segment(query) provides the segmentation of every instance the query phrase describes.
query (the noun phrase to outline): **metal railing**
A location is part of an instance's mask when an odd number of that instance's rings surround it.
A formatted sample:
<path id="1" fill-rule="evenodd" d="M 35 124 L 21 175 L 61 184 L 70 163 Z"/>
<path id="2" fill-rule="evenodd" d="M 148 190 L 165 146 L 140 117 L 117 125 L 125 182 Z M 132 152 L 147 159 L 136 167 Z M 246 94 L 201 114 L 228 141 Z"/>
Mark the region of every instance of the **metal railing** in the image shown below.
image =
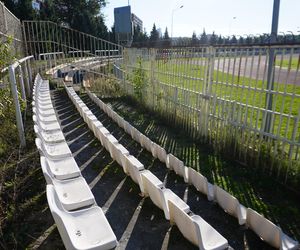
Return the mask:
<path id="1" fill-rule="evenodd" d="M 109 51 L 111 52 L 104 55 L 108 61 L 111 56 L 120 55 L 122 52 L 122 46 L 82 32 L 69 28 L 65 27 L 49 21 L 23 21 L 23 28 L 24 38 L 26 45 L 26 50 L 28 54 L 33 54 L 37 59 L 39 54 L 58 52 L 63 52 L 66 56 L 74 58 L 81 57 L 97 56 L 102 51 Z"/>
<path id="2" fill-rule="evenodd" d="M 26 108 L 28 99 L 29 101 L 31 97 L 32 81 L 33 77 L 32 62 L 33 56 L 28 56 L 17 61 L 5 68 L 1 72 L 1 81 L 4 83 L 3 86 L 10 87 L 11 94 L 14 102 L 16 119 L 16 123 L 18 131 L 20 143 L 21 147 L 26 145 L 24 125 L 19 97 L 19 92 L 23 102 Z"/>
<path id="3" fill-rule="evenodd" d="M 95 86 L 98 79 L 102 79 L 102 77 L 112 70 L 112 63 L 122 56 L 123 47 L 119 45 L 88 34 L 47 21 L 23 21 L 23 30 L 27 53 L 34 55 L 35 59 L 39 59 L 37 62 L 39 69 L 57 76 L 57 72 L 56 65 L 63 65 L 59 70 L 69 72 L 69 73 L 66 79 L 69 81 L 78 83 L 82 81 L 89 86 Z M 79 75 L 80 80 L 77 79 Z"/>
<path id="4" fill-rule="evenodd" d="M 262 168 L 284 183 L 292 183 L 293 187 L 299 186 L 300 131 L 299 127 L 300 113 L 300 76 L 299 72 L 300 46 L 293 45 L 239 46 L 190 47 L 167 49 L 139 49 L 129 48 L 125 49 L 121 46 L 87 34 L 49 22 L 24 21 L 23 30 L 27 53 L 34 55 L 37 67 L 57 76 L 57 69 L 66 70 L 65 80 L 77 83 L 101 92 L 118 83 L 127 94 L 137 97 L 148 107 L 161 114 L 165 118 L 186 130 L 195 139 L 213 145 L 215 149 L 228 153 L 240 162 Z M 270 51 L 275 55 L 274 67 L 269 67 Z M 64 67 L 54 67 L 61 64 Z"/>
<path id="5" fill-rule="evenodd" d="M 29 56 L 22 58 L 24 55 L 24 43 L 22 37 L 22 25 L 19 19 L 14 16 L 4 5 L 1 1 L 0 4 L 0 42 L 4 44 L 2 48 L 6 47 L 4 54 L 0 56 L 4 61 L 0 69 L 0 85 L 1 91 L 5 91 L 6 95 L 9 97 L 9 101 L 2 95 L 1 103 L 2 107 L 7 109 L 6 104 L 12 99 L 15 109 L 16 123 L 21 146 L 25 146 L 26 142 L 25 137 L 22 107 L 26 107 L 27 102 L 31 96 L 32 78 L 33 74 L 32 63 L 33 56 Z M 6 119 L 6 117 L 1 117 L 1 119 Z"/>
<path id="6" fill-rule="evenodd" d="M 114 73 L 119 78 L 125 92 L 140 99 L 144 104 L 184 129 L 195 139 L 212 144 L 216 149 L 225 152 L 244 164 L 257 166 L 266 170 L 277 177 L 281 182 L 292 184 L 294 188 L 300 184 L 300 130 L 299 126 L 300 114 L 300 75 L 299 70 L 300 54 L 300 46 L 271 46 L 225 47 L 220 46 L 216 47 L 206 47 L 163 49 L 124 49 L 123 60 L 119 60 L 115 65 Z M 270 50 L 275 52 L 275 67 L 271 67 L 271 76 L 274 81 L 272 88 L 268 83 L 268 69 Z M 141 88 L 140 82 L 135 82 L 142 77 L 144 83 Z"/>

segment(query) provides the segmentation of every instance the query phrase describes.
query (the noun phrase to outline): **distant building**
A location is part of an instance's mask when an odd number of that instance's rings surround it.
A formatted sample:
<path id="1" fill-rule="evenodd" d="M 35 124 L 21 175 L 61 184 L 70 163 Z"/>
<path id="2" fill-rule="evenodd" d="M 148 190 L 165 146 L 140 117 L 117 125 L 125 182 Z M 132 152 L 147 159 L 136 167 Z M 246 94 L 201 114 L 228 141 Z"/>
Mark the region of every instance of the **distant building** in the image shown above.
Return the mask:
<path id="1" fill-rule="evenodd" d="M 134 27 L 139 27 L 142 32 L 143 28 L 143 24 L 142 20 L 135 15 L 136 14 L 131 13 L 131 7 L 129 6 L 125 6 L 123 7 L 119 7 L 114 9 L 114 22 L 116 38 L 117 42 L 124 45 L 129 46 L 131 45 L 133 39 L 133 35 Z"/>
<path id="2" fill-rule="evenodd" d="M 132 26 L 135 27 L 139 27 L 141 32 L 142 30 L 143 32 L 143 23 L 141 19 L 137 17 L 134 13 L 131 14 L 132 20 Z"/>

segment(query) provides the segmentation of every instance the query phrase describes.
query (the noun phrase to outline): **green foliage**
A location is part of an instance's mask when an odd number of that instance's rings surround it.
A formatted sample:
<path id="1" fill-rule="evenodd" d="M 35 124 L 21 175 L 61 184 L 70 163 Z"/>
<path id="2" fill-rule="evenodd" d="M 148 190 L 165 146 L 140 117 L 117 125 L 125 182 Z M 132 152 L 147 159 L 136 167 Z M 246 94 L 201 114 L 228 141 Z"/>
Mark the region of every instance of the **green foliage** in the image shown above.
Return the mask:
<path id="1" fill-rule="evenodd" d="M 15 122 L 15 112 L 14 105 L 9 87 L 0 88 L 0 128 L 1 126 L 0 135 L 0 157 L 5 156 L 15 145 L 18 139 L 17 134 Z M 14 61 L 12 50 L 12 38 L 8 38 L 7 41 L 0 44 L 0 69 L 3 69 Z M 2 74 L 0 77 L 0 84 L 3 84 L 2 80 L 4 76 Z M 24 103 L 20 101 L 21 108 L 24 108 Z M 7 74 L 7 70 L 5 73 Z"/>
<path id="2" fill-rule="evenodd" d="M 13 0 L 5 0 L 4 2 L 6 7 L 16 16 L 20 19 L 23 20 L 34 20 L 39 18 L 39 13 L 32 8 L 32 0 L 21 0 L 17 1 Z"/>
<path id="3" fill-rule="evenodd" d="M 8 37 L 8 38 L 5 42 L 1 42 L 0 45 L 0 69 L 2 69 L 12 62 L 14 58 L 13 56 L 12 49 L 11 45 L 13 40 L 12 37 Z"/>
<path id="4" fill-rule="evenodd" d="M 87 33 L 104 38 L 107 38 L 108 33 L 107 28 L 104 22 L 104 19 L 101 13 L 102 8 L 106 5 L 106 0 L 53 0 L 53 4 L 51 8 L 53 8 L 55 14 L 49 20 L 69 25 L 71 28 L 79 30 L 83 32 Z"/>
<path id="5" fill-rule="evenodd" d="M 208 44 L 208 39 L 204 28 L 203 32 L 200 37 L 200 44 Z"/>
<path id="6" fill-rule="evenodd" d="M 138 67 L 136 67 L 133 71 L 132 84 L 133 82 L 134 88 L 134 93 L 136 97 L 138 100 L 143 102 L 143 90 L 146 88 L 147 84 L 147 76 L 145 70 L 143 69 L 142 62 L 141 58 L 138 58 L 137 63 Z"/>
<path id="7" fill-rule="evenodd" d="M 152 30 L 150 34 L 150 41 L 154 42 L 152 41 L 158 41 L 159 39 L 159 34 L 156 28 L 156 26 L 154 22 Z"/>
<path id="8" fill-rule="evenodd" d="M 139 26 L 135 26 L 134 28 L 133 41 L 135 43 L 139 43 L 146 42 L 148 39 L 148 37 L 146 33 L 139 29 L 141 28 Z"/>
<path id="9" fill-rule="evenodd" d="M 51 21 L 63 24 L 77 30 L 105 39 L 109 39 L 109 34 L 106 26 L 104 22 L 104 18 L 102 14 L 102 9 L 106 4 L 106 0 L 45 0 L 41 5 L 40 11 L 38 12 L 33 9 L 31 0 L 21 0 L 17 1 L 9 0 L 5 0 L 5 4 L 8 9 L 15 15 L 22 20 L 36 20 Z"/>
<path id="10" fill-rule="evenodd" d="M 166 27 L 163 38 L 164 40 L 168 40 L 171 38 L 169 36 L 167 27 Z"/>

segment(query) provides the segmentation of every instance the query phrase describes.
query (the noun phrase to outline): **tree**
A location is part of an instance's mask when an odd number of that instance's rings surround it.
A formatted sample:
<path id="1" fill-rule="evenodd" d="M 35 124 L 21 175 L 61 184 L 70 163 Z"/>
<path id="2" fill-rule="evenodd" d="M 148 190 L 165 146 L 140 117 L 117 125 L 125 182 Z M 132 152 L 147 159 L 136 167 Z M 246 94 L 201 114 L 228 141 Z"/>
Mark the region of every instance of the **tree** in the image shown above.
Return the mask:
<path id="1" fill-rule="evenodd" d="M 171 38 L 169 36 L 167 27 L 166 27 L 163 38 L 164 40 L 168 40 Z"/>
<path id="2" fill-rule="evenodd" d="M 154 22 L 152 30 L 150 34 L 150 41 L 153 42 L 158 41 L 159 39 L 159 32 L 157 31 L 155 23 Z"/>
<path id="3" fill-rule="evenodd" d="M 210 38 L 210 43 L 211 45 L 215 45 L 217 42 L 217 35 L 215 35 L 215 32 L 213 32 Z"/>
<path id="4" fill-rule="evenodd" d="M 41 3 L 41 7 L 40 11 L 35 11 L 32 7 L 32 0 L 5 0 L 6 5 L 19 19 L 24 20 L 36 20 L 41 19 L 45 21 L 52 21 L 61 24 L 65 24 L 72 28 L 101 38 L 108 39 L 108 31 L 106 26 L 104 22 L 104 18 L 101 12 L 103 7 L 106 5 L 106 0 L 46 0 Z"/>
<path id="5" fill-rule="evenodd" d="M 135 46 L 139 47 L 144 46 L 148 39 L 148 37 L 146 31 L 147 30 L 141 31 L 139 26 L 135 26 L 134 28 L 133 39 L 133 45 L 131 46 Z"/>
<path id="6" fill-rule="evenodd" d="M 220 35 L 217 40 L 217 44 L 220 45 L 224 43 L 224 40 L 221 35 Z"/>
<path id="7" fill-rule="evenodd" d="M 104 23 L 104 19 L 101 13 L 102 8 L 106 5 L 106 0 L 53 0 L 53 7 L 55 11 L 56 15 L 56 22 L 68 24 L 72 28 L 87 33 L 104 38 L 108 38 L 108 33 L 107 28 Z"/>
<path id="8" fill-rule="evenodd" d="M 167 27 L 166 26 L 163 38 L 163 46 L 165 47 L 169 47 L 171 45 L 171 41 L 169 36 Z"/>
<path id="9" fill-rule="evenodd" d="M 58 18 L 55 11 L 54 7 L 53 2 L 52 0 L 45 0 L 42 4 L 40 11 L 40 16 L 41 20 L 50 20 L 54 22 L 56 22 Z"/>
<path id="10" fill-rule="evenodd" d="M 196 34 L 195 31 L 194 31 L 192 35 L 192 42 L 191 40 L 192 46 L 194 46 L 198 44 L 198 39 Z"/>
<path id="11" fill-rule="evenodd" d="M 233 35 L 230 42 L 232 44 L 236 44 L 237 43 L 237 39 L 236 39 L 235 35 Z"/>
<path id="12" fill-rule="evenodd" d="M 240 37 L 238 41 L 239 44 L 243 44 L 244 42 L 244 38 L 240 36 Z"/>
<path id="13" fill-rule="evenodd" d="M 208 43 L 208 39 L 204 28 L 203 31 L 203 32 L 200 37 L 200 44 L 207 44 Z"/>
<path id="14" fill-rule="evenodd" d="M 136 43 L 141 43 L 143 40 L 143 34 L 141 30 L 140 31 L 140 26 L 134 26 L 133 38 L 133 42 Z"/>
<path id="15" fill-rule="evenodd" d="M 20 19 L 23 20 L 33 20 L 38 19 L 38 12 L 33 9 L 32 6 L 32 0 L 21 0 L 17 1 L 13 0 L 5 0 L 4 2 L 7 8 L 16 16 Z"/>

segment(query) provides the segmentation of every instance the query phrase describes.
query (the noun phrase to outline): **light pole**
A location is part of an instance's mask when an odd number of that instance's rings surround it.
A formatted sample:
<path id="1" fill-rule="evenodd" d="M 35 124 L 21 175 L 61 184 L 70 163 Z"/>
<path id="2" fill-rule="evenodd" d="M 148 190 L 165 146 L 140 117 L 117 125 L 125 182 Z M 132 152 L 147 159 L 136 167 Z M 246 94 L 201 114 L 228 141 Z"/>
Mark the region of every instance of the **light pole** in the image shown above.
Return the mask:
<path id="1" fill-rule="evenodd" d="M 236 20 L 238 18 L 235 16 L 233 17 L 232 18 L 229 24 L 229 34 L 228 34 L 230 37 L 231 33 L 231 28 L 233 20 Z"/>
<path id="2" fill-rule="evenodd" d="M 174 13 L 175 11 L 180 9 L 184 7 L 182 4 L 179 8 L 176 8 L 172 10 L 172 15 L 171 30 L 171 40 L 173 37 L 173 19 Z"/>

